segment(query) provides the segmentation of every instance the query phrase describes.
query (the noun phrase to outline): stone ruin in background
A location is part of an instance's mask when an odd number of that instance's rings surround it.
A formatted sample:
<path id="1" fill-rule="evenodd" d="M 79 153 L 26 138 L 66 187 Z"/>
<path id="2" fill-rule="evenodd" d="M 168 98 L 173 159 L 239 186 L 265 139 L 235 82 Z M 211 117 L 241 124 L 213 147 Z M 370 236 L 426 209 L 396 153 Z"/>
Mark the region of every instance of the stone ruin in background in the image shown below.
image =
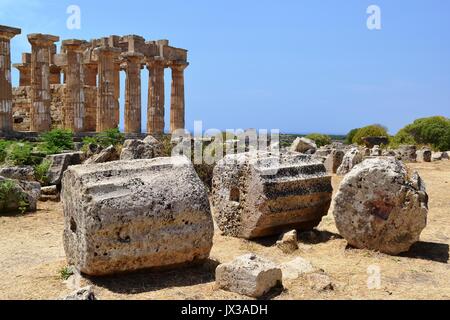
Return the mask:
<path id="1" fill-rule="evenodd" d="M 0 132 L 4 135 L 19 131 L 44 132 L 54 128 L 66 128 L 78 132 L 98 132 L 118 127 L 119 123 L 120 71 L 125 71 L 125 110 L 124 121 L 126 133 L 141 133 L 141 69 L 146 67 L 149 72 L 147 119 L 147 133 L 155 135 L 163 134 L 165 125 L 164 120 L 164 70 L 170 67 L 172 74 L 170 112 L 170 131 L 185 128 L 184 69 L 188 66 L 187 57 L 187 50 L 169 46 L 168 40 L 146 41 L 143 37 L 135 35 L 119 36 L 114 35 L 89 41 L 71 39 L 62 41 L 59 54 L 55 43 L 60 40 L 57 36 L 41 34 L 28 34 L 28 40 L 31 45 L 31 53 L 22 53 L 22 63 L 12 65 L 20 71 L 19 87 L 12 89 L 11 72 L 10 39 L 21 33 L 20 29 L 0 25 Z"/>

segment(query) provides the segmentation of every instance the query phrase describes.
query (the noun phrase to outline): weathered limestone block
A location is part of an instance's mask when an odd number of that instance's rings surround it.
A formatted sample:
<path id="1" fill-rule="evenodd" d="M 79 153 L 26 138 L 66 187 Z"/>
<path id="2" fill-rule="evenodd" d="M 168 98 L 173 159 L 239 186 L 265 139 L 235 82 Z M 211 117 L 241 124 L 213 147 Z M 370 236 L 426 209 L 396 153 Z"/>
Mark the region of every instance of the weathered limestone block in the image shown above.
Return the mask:
<path id="1" fill-rule="evenodd" d="M 335 149 L 333 149 L 327 157 L 324 163 L 327 173 L 331 174 L 335 174 L 342 163 L 345 153 L 343 150 Z"/>
<path id="2" fill-rule="evenodd" d="M 31 97 L 31 86 L 21 86 L 19 87 L 13 87 L 12 93 L 13 97 L 13 127 L 14 131 L 30 131 L 30 125 L 31 117 L 30 119 Z"/>
<path id="3" fill-rule="evenodd" d="M 297 236 L 297 232 L 296 230 L 292 230 L 292 231 L 284 233 L 280 238 L 280 240 L 276 242 L 277 247 L 284 253 L 289 254 L 297 250 L 298 248 Z"/>
<path id="4" fill-rule="evenodd" d="M 46 160 L 50 161 L 50 166 L 47 175 L 49 185 L 60 185 L 63 174 L 67 169 L 70 165 L 74 165 L 81 164 L 84 154 L 81 152 L 75 152 L 71 153 L 65 153 L 46 156 Z"/>
<path id="5" fill-rule="evenodd" d="M 346 152 L 343 158 L 342 163 L 339 167 L 337 171 L 338 176 L 339 175 L 344 175 L 348 173 L 352 168 L 363 160 L 363 155 L 359 149 L 357 148 L 353 148 Z"/>
<path id="6" fill-rule="evenodd" d="M 46 202 L 47 201 L 59 202 L 60 200 L 60 193 L 56 185 L 53 185 L 49 186 L 41 187 L 41 192 L 40 201 Z"/>
<path id="7" fill-rule="evenodd" d="M 370 152 L 370 156 L 375 157 L 380 156 L 382 155 L 382 151 L 379 145 L 375 145 L 371 150 Z"/>
<path id="8" fill-rule="evenodd" d="M 398 160 L 402 160 L 404 162 L 416 162 L 417 155 L 416 153 L 417 149 L 415 145 L 401 145 L 396 151 Z"/>
<path id="9" fill-rule="evenodd" d="M 235 260 L 229 263 L 223 263 L 216 268 L 216 284 L 218 288 L 256 298 L 258 298 L 269 292 L 273 288 L 282 282 L 282 273 L 280 268 L 270 261 L 258 256 L 254 254 L 248 254 L 236 258 Z"/>
<path id="10" fill-rule="evenodd" d="M 432 156 L 432 151 L 429 149 L 422 149 L 417 151 L 417 161 L 420 162 L 431 162 Z"/>
<path id="11" fill-rule="evenodd" d="M 326 157 L 331 154 L 331 152 L 334 150 L 331 148 L 321 147 L 313 154 L 320 157 Z"/>
<path id="12" fill-rule="evenodd" d="M 35 181 L 35 172 L 33 167 L 31 166 L 15 166 L 13 167 L 6 167 L 0 168 L 0 176 L 7 178 L 12 179 L 27 181 Z"/>
<path id="13" fill-rule="evenodd" d="M 390 149 L 386 149 L 382 151 L 382 156 L 391 156 L 396 157 L 396 152 L 393 150 Z"/>
<path id="14" fill-rule="evenodd" d="M 203 261 L 208 258 L 212 246 L 213 224 L 206 190 L 195 171 L 191 162 L 185 157 L 171 157 L 146 160 L 120 161 L 112 163 L 72 166 L 65 172 L 62 184 L 62 196 L 64 212 L 64 246 L 68 262 L 84 273 L 91 275 L 104 275 L 147 268 L 166 267 Z"/>
<path id="15" fill-rule="evenodd" d="M 305 153 L 309 151 L 309 152 L 313 153 L 317 150 L 317 146 L 315 142 L 312 140 L 307 138 L 301 137 L 297 137 L 291 146 L 291 151 Z"/>
<path id="16" fill-rule="evenodd" d="M 448 154 L 444 152 L 432 152 L 431 159 L 431 161 L 440 161 L 444 159 L 448 159 Z"/>
<path id="17" fill-rule="evenodd" d="M 147 136 L 144 140 L 131 139 L 125 141 L 120 157 L 121 160 L 146 159 L 150 159 L 161 156 L 162 144 L 151 136 Z"/>
<path id="18" fill-rule="evenodd" d="M 294 229 L 307 230 L 311 229 L 320 223 L 322 216 L 326 215 L 330 204 L 332 191 L 331 178 L 326 172 L 323 164 L 312 156 L 295 153 L 277 155 L 264 152 L 250 152 L 227 156 L 219 162 L 214 169 L 212 187 L 212 203 L 215 219 L 221 231 L 227 235 L 248 239 L 277 234 Z"/>
<path id="19" fill-rule="evenodd" d="M 412 244 L 419 240 L 420 233 L 426 227 L 428 196 L 423 182 L 417 173 L 410 174 L 404 164 L 393 157 L 379 157 L 366 160 L 354 168 L 344 179 L 335 198 L 335 204 L 333 212 L 339 233 L 347 240 L 349 244 L 358 248 L 367 248 L 394 255 L 408 250 Z"/>
<path id="20" fill-rule="evenodd" d="M 36 211 L 37 207 L 37 202 L 40 196 L 40 184 L 37 182 L 24 181 L 12 179 L 5 178 L 0 175 L 0 184 L 11 183 L 12 187 L 9 192 L 5 193 L 4 198 L 0 199 L 0 213 L 19 213 L 22 207 L 26 208 L 26 211 Z"/>
<path id="21" fill-rule="evenodd" d="M 98 152 L 93 155 L 85 161 L 85 164 L 95 164 L 109 162 L 119 160 L 119 156 L 117 151 L 115 147 L 111 145 L 111 146 L 108 147 L 104 149 L 98 149 Z"/>

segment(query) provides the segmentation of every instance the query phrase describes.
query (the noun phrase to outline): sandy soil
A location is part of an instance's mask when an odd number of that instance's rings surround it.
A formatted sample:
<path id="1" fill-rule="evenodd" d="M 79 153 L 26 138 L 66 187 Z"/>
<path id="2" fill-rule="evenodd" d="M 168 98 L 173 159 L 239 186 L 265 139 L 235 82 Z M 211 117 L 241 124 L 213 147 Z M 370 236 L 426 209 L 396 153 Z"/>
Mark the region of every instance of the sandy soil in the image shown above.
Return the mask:
<path id="1" fill-rule="evenodd" d="M 300 242 L 300 249 L 292 255 L 283 254 L 274 245 L 276 238 L 263 239 L 255 242 L 225 237 L 216 232 L 211 258 L 205 265 L 160 273 L 147 272 L 97 279 L 81 278 L 80 285 L 93 285 L 98 299 L 246 299 L 242 296 L 214 288 L 214 269 L 218 263 L 228 261 L 241 254 L 254 252 L 278 262 L 287 262 L 298 256 L 304 257 L 331 276 L 335 286 L 334 291 L 318 292 L 310 289 L 305 278 L 284 282 L 284 289 L 268 297 L 274 299 L 450 299 L 450 274 L 449 255 L 450 233 L 450 161 L 442 162 L 413 164 L 409 166 L 418 171 L 427 184 L 427 190 L 430 196 L 428 225 L 422 234 L 421 240 L 408 253 L 395 257 L 369 251 L 349 248 L 345 240 L 338 235 L 331 215 L 326 216 L 315 233 L 315 240 Z M 72 285 L 60 279 L 60 270 L 66 265 L 62 243 L 62 210 L 59 203 L 39 203 L 40 211 L 30 214 L 10 217 L 0 216 L 0 299 L 55 299 L 72 291 Z M 368 273 L 367 268 L 372 265 L 379 266 L 381 273 L 381 288 L 369 290 L 367 286 Z M 341 178 L 333 176 L 333 187 L 337 188 Z"/>

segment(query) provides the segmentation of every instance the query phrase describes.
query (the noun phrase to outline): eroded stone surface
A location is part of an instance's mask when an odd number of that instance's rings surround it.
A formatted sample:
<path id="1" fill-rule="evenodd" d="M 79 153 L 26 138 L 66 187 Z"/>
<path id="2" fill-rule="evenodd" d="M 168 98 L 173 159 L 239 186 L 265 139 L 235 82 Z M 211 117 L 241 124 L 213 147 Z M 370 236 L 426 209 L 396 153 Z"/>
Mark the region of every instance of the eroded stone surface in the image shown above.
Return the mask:
<path id="1" fill-rule="evenodd" d="M 162 144 L 157 140 L 151 136 L 147 136 L 144 140 L 133 139 L 127 140 L 124 143 L 120 157 L 121 160 L 146 159 L 150 159 L 161 156 Z"/>
<path id="2" fill-rule="evenodd" d="M 330 204 L 332 191 L 331 178 L 326 172 L 323 164 L 311 156 L 298 153 L 289 153 L 278 155 L 262 152 L 251 152 L 227 156 L 219 162 L 214 169 L 212 188 L 212 203 L 215 220 L 223 234 L 248 239 L 277 234 L 294 229 L 303 230 L 311 229 L 320 223 L 322 216 L 326 215 Z"/>
<path id="3" fill-rule="evenodd" d="M 93 165 L 72 166 L 65 172 L 62 184 L 62 195 L 64 214 L 64 246 L 68 262 L 76 266 L 81 272 L 91 275 L 103 275 L 146 268 L 167 267 L 202 261 L 208 258 L 212 244 L 213 224 L 206 190 L 189 160 L 184 157 L 172 157 L 147 160 L 119 161 Z"/>
<path id="4" fill-rule="evenodd" d="M 298 137 L 299 138 L 296 138 L 291 147 L 291 151 L 296 152 L 306 153 L 306 152 L 310 151 L 310 154 L 314 153 L 317 149 L 317 145 L 316 144 L 313 140 L 307 138 L 301 137 L 302 138 Z"/>
<path id="5" fill-rule="evenodd" d="M 357 148 L 351 148 L 350 150 L 346 152 L 344 156 L 341 164 L 337 170 L 337 174 L 340 175 L 344 175 L 348 173 L 352 168 L 363 160 L 363 155 L 361 151 Z"/>
<path id="6" fill-rule="evenodd" d="M 412 244 L 419 240 L 420 234 L 426 225 L 428 208 L 428 198 L 424 183 L 417 173 L 410 174 L 403 163 L 392 157 L 380 157 L 372 159 L 368 159 L 355 167 L 343 180 L 336 195 L 333 213 L 339 233 L 354 247 L 371 249 L 394 255 L 408 250 Z"/>
<path id="7" fill-rule="evenodd" d="M 0 176 L 7 178 L 19 180 L 31 181 L 35 181 L 35 175 L 34 168 L 31 166 L 15 166 L 13 167 L 6 167 L 0 168 Z"/>
<path id="8" fill-rule="evenodd" d="M 280 268 L 270 261 L 258 256 L 254 254 L 248 254 L 236 258 L 232 262 L 220 264 L 216 269 L 216 284 L 218 288 L 230 291 L 251 297 L 258 298 L 269 292 L 273 288 L 282 282 L 282 273 Z"/>

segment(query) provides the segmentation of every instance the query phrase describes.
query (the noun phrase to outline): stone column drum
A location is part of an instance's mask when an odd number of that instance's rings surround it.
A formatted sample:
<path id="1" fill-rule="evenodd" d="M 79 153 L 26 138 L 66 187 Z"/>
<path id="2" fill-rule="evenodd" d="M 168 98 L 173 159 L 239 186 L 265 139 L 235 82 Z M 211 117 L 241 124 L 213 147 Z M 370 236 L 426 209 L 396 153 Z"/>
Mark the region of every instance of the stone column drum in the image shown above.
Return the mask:
<path id="1" fill-rule="evenodd" d="M 170 66 L 172 70 L 172 77 L 171 92 L 170 127 L 171 133 L 178 129 L 185 129 L 185 107 L 184 84 L 184 70 L 188 65 L 188 63 L 174 63 Z"/>
<path id="2" fill-rule="evenodd" d="M 31 131 L 40 132 L 50 131 L 51 127 L 51 119 L 50 108 L 51 100 L 49 74 L 49 62 L 50 51 L 55 42 L 59 41 L 59 37 L 51 35 L 39 34 L 28 34 L 28 39 L 32 46 L 31 63 L 31 81 L 32 91 L 30 117 L 31 119 Z"/>
<path id="3" fill-rule="evenodd" d="M 141 133 L 141 78 L 140 74 L 141 70 L 141 66 L 144 57 L 143 54 L 128 52 L 122 54 L 121 57 L 123 62 L 122 65 L 126 72 L 125 97 L 125 133 Z"/>
<path id="4" fill-rule="evenodd" d="M 12 112 L 12 95 L 11 72 L 10 42 L 13 37 L 21 33 L 20 29 L 0 25 L 0 132 L 11 132 L 13 127 Z"/>
<path id="5" fill-rule="evenodd" d="M 97 121 L 96 130 L 99 132 L 109 129 L 113 129 L 118 127 L 117 111 L 118 105 L 116 90 L 116 79 L 117 81 L 116 72 L 115 61 L 120 53 L 120 49 L 116 48 L 103 46 L 95 49 L 98 56 L 98 71 L 99 75 L 97 101 Z"/>
<path id="6" fill-rule="evenodd" d="M 73 40 L 65 40 L 62 44 L 66 51 L 67 58 L 66 77 L 66 89 L 64 113 L 64 127 L 75 132 L 82 132 L 84 129 L 85 105 L 84 82 L 84 72 L 82 62 L 82 46 L 86 41 L 71 39 Z"/>
<path id="7" fill-rule="evenodd" d="M 164 90 L 165 90 L 164 83 L 164 69 L 165 67 L 163 61 L 154 60 L 147 63 L 147 67 L 149 71 L 148 105 L 147 116 L 147 130 L 148 134 L 157 135 L 161 135 L 164 133 L 165 123 L 164 117 L 165 113 L 164 106 L 165 95 Z"/>

